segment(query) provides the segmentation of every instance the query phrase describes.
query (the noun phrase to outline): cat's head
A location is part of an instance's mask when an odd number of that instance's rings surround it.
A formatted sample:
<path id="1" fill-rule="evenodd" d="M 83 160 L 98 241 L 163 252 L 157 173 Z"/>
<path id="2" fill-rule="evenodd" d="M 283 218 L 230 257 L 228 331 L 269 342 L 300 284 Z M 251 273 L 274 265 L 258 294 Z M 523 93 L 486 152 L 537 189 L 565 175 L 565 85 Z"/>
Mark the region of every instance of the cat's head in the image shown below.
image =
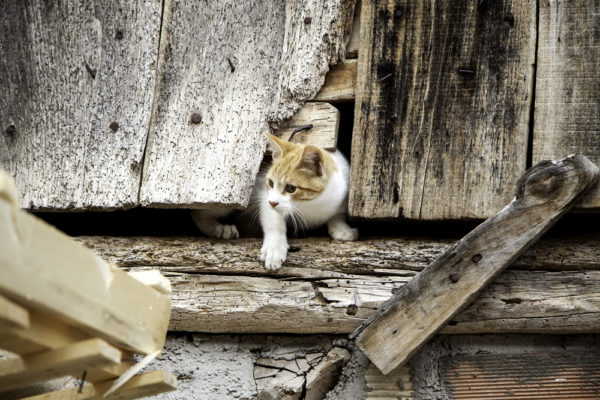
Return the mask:
<path id="1" fill-rule="evenodd" d="M 284 215 L 289 215 L 301 202 L 309 202 L 318 198 L 326 188 L 330 177 L 337 169 L 330 155 L 325 151 L 315 146 L 291 143 L 280 139 L 273 135 L 267 134 L 273 150 L 273 163 L 266 175 L 265 184 L 267 188 L 267 202 L 276 210 Z"/>

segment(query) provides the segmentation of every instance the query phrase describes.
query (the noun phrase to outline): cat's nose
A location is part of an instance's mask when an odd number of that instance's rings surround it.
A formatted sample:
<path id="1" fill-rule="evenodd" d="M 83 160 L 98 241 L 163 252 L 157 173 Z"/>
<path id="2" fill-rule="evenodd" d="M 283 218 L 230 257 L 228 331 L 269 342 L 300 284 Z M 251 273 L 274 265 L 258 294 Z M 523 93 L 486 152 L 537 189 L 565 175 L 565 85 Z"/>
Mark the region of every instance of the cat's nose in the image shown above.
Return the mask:
<path id="1" fill-rule="evenodd" d="M 269 201 L 269 204 L 274 208 L 280 203 L 273 201 Z"/>

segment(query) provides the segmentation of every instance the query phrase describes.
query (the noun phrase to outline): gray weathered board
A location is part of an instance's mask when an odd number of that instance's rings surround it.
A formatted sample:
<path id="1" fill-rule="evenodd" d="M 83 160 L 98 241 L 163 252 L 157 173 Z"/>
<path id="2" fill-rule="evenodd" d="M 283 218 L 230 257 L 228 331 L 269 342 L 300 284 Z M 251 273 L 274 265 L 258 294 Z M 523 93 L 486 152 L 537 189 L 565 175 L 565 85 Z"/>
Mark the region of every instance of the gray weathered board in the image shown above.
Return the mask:
<path id="1" fill-rule="evenodd" d="M 511 184 L 525 171 L 536 42 L 536 4 L 535 0 L 471 1 L 428 0 L 422 2 L 392 0 L 384 2 L 362 1 L 360 42 L 354 129 L 352 144 L 352 171 L 349 206 L 351 216 L 369 218 L 395 218 L 403 216 L 414 219 L 487 218 L 502 208 L 514 196 Z"/>
<path id="2" fill-rule="evenodd" d="M 171 329 L 178 330 L 229 333 L 285 332 L 297 334 L 332 333 L 351 333 L 395 292 L 452 245 L 450 240 L 407 238 L 368 239 L 350 243 L 334 242 L 327 238 L 291 239 L 288 260 L 279 271 L 269 271 L 258 261 L 261 239 L 241 239 L 232 241 L 193 237 L 112 237 L 90 236 L 76 238 L 82 243 L 92 248 L 104 259 L 130 270 L 157 269 L 173 281 L 173 304 Z M 542 239 L 513 263 L 510 270 L 503 273 L 468 307 L 452 319 L 442 332 L 456 334 L 495 333 L 540 333 L 553 334 L 600 333 L 600 251 L 598 235 L 579 235 L 561 239 L 553 238 Z"/>
<path id="3" fill-rule="evenodd" d="M 233 207 L 244 207 L 247 203 L 266 143 L 264 132 L 269 131 L 269 123 L 281 122 L 293 115 L 305 101 L 313 97 L 322 85 L 329 66 L 343 59 L 352 20 L 354 0 L 319 1 L 301 0 L 283 2 L 241 1 L 232 0 L 199 4 L 165 0 L 159 67 L 159 88 L 153 124 L 149 137 L 140 196 L 141 205 L 156 207 L 205 207 L 217 204 Z M 193 123 L 190 116 L 199 113 L 200 123 Z"/>
<path id="4" fill-rule="evenodd" d="M 600 62 L 600 1 L 577 0 L 573 1 L 550 0 L 540 2 L 538 51 L 537 55 L 533 150 L 533 162 L 556 158 L 568 154 L 577 153 L 586 154 L 593 162 L 600 163 L 600 70 L 598 66 Z M 600 185 L 594 191 L 589 193 L 579 206 L 586 207 L 600 207 Z"/>
<path id="5" fill-rule="evenodd" d="M 150 118 L 155 82 L 155 64 L 157 59 L 161 10 L 161 0 L 137 1 L 108 0 L 98 4 L 82 0 L 46 1 L 5 0 L 0 2 L 0 161 L 0 167 L 14 177 L 21 196 L 20 203 L 24 208 L 43 209 L 127 208 L 137 205 L 144 150 Z M 110 129 L 113 123 L 119 124 L 117 129 Z"/>
<path id="6" fill-rule="evenodd" d="M 574 155 L 558 161 L 543 161 L 531 168 L 519 179 L 514 201 L 469 233 L 400 290 L 352 335 L 358 345 L 374 364 L 385 374 L 402 365 L 430 338 L 442 329 L 448 321 L 471 302 L 483 288 L 530 246 L 576 203 L 579 198 L 598 180 L 599 168 L 582 155 Z"/>

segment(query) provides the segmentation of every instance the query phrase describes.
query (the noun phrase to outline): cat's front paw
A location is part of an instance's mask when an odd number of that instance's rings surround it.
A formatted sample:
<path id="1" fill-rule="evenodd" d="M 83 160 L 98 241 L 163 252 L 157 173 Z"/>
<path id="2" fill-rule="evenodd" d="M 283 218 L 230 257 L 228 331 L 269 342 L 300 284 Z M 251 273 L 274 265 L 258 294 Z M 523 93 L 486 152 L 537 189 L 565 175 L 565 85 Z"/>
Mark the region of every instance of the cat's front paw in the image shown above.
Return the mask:
<path id="1" fill-rule="evenodd" d="M 214 228 L 214 236 L 212 236 L 216 238 L 227 239 L 235 239 L 239 238 L 239 233 L 235 225 L 224 225 L 220 224 Z"/>
<path id="2" fill-rule="evenodd" d="M 346 241 L 354 241 L 358 240 L 359 234 L 358 229 L 347 227 L 342 228 L 332 229 L 329 231 L 331 237 L 335 240 Z"/>
<path id="3" fill-rule="evenodd" d="M 288 248 L 287 241 L 275 240 L 265 240 L 261 249 L 261 254 L 260 258 L 264 263 L 265 268 L 269 270 L 276 270 L 280 268 L 282 264 L 286 259 L 287 253 Z"/>

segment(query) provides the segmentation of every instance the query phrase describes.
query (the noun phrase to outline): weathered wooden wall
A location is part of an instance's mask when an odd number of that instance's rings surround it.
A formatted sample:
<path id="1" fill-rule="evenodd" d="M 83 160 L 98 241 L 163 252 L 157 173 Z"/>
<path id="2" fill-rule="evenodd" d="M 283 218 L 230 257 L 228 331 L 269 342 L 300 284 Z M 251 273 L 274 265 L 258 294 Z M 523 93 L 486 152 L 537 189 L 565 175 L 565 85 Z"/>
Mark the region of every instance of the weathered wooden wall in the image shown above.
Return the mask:
<path id="1" fill-rule="evenodd" d="M 120 1 L 112 0 L 98 4 L 81 0 L 47 1 L 7 0 L 0 2 L 0 160 L 0 167 L 14 176 L 21 196 L 21 205 L 32 209 L 56 209 L 127 208 L 137 205 L 142 166 L 155 84 L 155 66 L 157 61 L 161 7 L 161 0 Z"/>
<path id="2" fill-rule="evenodd" d="M 600 49 L 600 1 L 568 1 L 551 0 L 540 2 L 536 78 L 533 148 L 533 163 L 545 159 L 556 159 L 568 154 L 577 153 L 584 154 L 594 162 L 600 164 Z M 596 191 L 588 195 L 581 205 L 587 207 L 600 207 L 600 185 Z"/>
<path id="3" fill-rule="evenodd" d="M 241 1 L 203 3 L 166 1 L 159 64 L 160 91 L 157 98 L 155 120 L 149 138 L 140 197 L 141 205 L 161 207 L 204 207 L 218 204 L 233 207 L 244 207 L 247 203 L 266 143 L 264 132 L 269 131 L 269 122 L 280 122 L 288 118 L 319 91 L 330 64 L 343 59 L 351 25 L 354 2 L 350 0 L 319 1 L 305 0 L 281 2 Z M 196 113 L 201 120 L 195 123 L 190 117 Z"/>
<path id="4" fill-rule="evenodd" d="M 363 1 L 362 6 L 354 133 L 352 144 L 352 182 L 349 205 L 351 216 L 370 218 L 391 218 L 404 217 L 420 219 L 487 218 L 500 210 L 513 196 L 512 185 L 525 170 L 536 41 L 536 1 L 459 2 L 432 0 L 421 2 L 396 0 L 383 2 Z"/>

